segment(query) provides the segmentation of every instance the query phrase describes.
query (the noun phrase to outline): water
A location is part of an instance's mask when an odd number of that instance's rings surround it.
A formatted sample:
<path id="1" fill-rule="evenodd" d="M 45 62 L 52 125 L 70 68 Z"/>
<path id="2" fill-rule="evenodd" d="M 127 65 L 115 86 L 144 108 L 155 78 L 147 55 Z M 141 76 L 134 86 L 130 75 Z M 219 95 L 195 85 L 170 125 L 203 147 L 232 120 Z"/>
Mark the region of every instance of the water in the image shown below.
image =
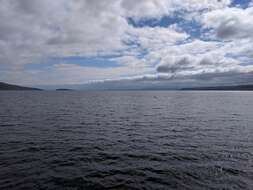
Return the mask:
<path id="1" fill-rule="evenodd" d="M 0 92 L 0 189 L 6 190 L 52 189 L 69 190 L 92 189 L 221 189 L 253 189 L 253 92 L 157 92 L 141 91 L 139 92 Z"/>

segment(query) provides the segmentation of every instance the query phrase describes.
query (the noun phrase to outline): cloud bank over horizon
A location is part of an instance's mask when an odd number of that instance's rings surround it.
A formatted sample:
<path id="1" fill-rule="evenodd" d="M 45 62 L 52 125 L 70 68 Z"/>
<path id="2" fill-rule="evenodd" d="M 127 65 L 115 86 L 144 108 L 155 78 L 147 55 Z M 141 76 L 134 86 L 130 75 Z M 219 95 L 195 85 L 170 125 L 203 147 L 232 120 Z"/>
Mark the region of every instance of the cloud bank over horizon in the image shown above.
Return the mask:
<path id="1" fill-rule="evenodd" d="M 53 1 L 47 0 L 0 0 L 0 81 L 25 85 L 54 85 L 91 84 L 98 83 L 107 87 L 111 85 L 140 88 L 157 87 L 165 86 L 169 88 L 204 85 L 219 85 L 248 84 L 253 82 L 253 0 L 141 0 L 137 1 L 131 0 L 57 0 Z"/>

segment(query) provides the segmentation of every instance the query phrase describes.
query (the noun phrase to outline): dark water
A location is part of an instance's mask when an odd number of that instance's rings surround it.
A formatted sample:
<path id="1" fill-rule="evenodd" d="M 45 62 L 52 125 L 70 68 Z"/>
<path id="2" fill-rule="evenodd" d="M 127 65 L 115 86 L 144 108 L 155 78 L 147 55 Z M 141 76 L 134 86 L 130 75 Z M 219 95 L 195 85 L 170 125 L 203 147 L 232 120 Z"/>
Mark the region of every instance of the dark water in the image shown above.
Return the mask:
<path id="1" fill-rule="evenodd" d="M 253 189 L 253 92 L 144 92 L 0 92 L 0 190 L 58 189 L 62 190 L 97 189 L 226 189 Z"/>

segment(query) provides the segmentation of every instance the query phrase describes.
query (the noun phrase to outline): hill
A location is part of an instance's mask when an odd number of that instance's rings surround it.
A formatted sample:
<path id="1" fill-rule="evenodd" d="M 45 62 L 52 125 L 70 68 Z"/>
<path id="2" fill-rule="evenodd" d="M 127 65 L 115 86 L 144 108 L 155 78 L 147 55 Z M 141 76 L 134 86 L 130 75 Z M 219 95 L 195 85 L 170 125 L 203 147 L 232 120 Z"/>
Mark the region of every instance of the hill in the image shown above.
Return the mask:
<path id="1" fill-rule="evenodd" d="M 40 89 L 34 88 L 26 87 L 15 85 L 4 83 L 0 82 L 0 90 L 42 90 Z"/>
<path id="2" fill-rule="evenodd" d="M 216 90 L 227 91 L 253 91 L 253 85 L 239 85 L 235 86 L 224 86 L 208 87 L 202 87 L 188 88 L 184 88 L 180 90 L 199 90 L 203 91 L 201 90 L 206 91 Z"/>

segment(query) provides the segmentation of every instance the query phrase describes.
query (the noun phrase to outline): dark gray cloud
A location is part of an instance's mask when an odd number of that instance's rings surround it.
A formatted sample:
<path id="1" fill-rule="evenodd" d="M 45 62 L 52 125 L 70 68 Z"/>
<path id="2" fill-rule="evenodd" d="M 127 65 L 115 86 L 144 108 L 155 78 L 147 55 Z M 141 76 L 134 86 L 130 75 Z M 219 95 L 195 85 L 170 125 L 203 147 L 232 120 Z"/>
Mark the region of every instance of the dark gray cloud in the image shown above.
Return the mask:
<path id="1" fill-rule="evenodd" d="M 238 20 L 230 19 L 228 20 L 223 21 L 217 29 L 217 37 L 222 38 L 230 38 L 235 36 L 239 34 L 240 33 L 239 22 Z"/>
<path id="2" fill-rule="evenodd" d="M 231 40 L 236 39 L 249 38 L 253 39 L 253 26 L 252 22 L 253 16 L 253 8 L 251 7 L 245 9 L 237 8 L 227 8 L 223 10 L 217 10 L 206 13 L 203 20 L 205 27 L 209 28 L 213 28 L 215 33 L 218 38 L 227 40 L 227 39 Z"/>
<path id="3" fill-rule="evenodd" d="M 166 89 L 170 90 L 177 89 L 192 87 L 220 86 L 227 86 L 238 85 L 253 84 L 253 72 L 245 73 L 234 71 L 229 71 L 227 72 L 202 73 L 191 75 L 186 76 L 180 75 L 152 75 L 142 76 L 130 78 L 126 78 L 115 80 L 108 80 L 91 83 L 80 85 L 58 86 L 59 87 L 64 87 L 76 89 L 89 90 L 125 90 L 129 89 L 134 90 L 142 89 L 151 90 L 159 90 Z"/>
<path id="4" fill-rule="evenodd" d="M 164 64 L 158 65 L 157 69 L 157 72 L 162 73 L 176 73 L 182 71 L 189 70 L 193 70 L 194 68 L 193 64 L 192 66 L 192 61 L 194 61 L 189 59 L 191 58 L 187 57 L 181 57 L 173 62 L 173 60 L 172 59 L 171 62 L 167 62 Z"/>

